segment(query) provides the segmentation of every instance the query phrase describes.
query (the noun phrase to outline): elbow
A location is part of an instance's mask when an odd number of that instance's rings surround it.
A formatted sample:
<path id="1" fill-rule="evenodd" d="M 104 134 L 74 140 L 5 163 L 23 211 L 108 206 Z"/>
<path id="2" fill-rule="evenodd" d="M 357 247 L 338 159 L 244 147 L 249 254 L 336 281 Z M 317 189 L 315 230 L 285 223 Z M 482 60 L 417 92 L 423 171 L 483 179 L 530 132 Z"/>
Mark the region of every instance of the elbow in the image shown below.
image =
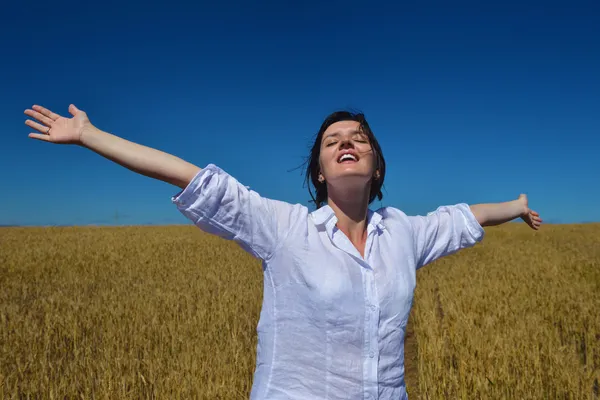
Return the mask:
<path id="1" fill-rule="evenodd" d="M 485 210 L 477 205 L 469 205 L 470 209 L 473 215 L 477 221 L 482 227 L 487 226 L 488 222 L 488 220 L 486 216 Z"/>

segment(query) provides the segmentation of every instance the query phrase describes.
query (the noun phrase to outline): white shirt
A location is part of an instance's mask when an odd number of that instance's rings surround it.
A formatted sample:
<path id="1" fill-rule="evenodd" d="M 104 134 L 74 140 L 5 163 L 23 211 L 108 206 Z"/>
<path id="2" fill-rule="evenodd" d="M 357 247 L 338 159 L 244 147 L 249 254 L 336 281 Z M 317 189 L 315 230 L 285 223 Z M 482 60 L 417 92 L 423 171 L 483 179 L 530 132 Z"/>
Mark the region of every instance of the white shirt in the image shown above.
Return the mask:
<path id="1" fill-rule="evenodd" d="M 312 212 L 302 205 L 283 202 L 262 197 L 213 164 L 209 164 L 196 175 L 186 188 L 172 199 L 180 211 L 202 230 L 236 242 L 249 253 L 262 260 L 264 279 L 263 303 L 257 328 L 258 335 L 257 356 L 251 400 L 328 399 L 407 399 L 404 377 L 404 338 L 416 283 L 416 269 L 441 257 L 474 245 L 483 238 L 484 232 L 466 203 L 441 207 L 426 216 L 408 216 L 396 208 L 388 207 L 368 211 L 368 234 L 363 258 L 345 235 L 336 226 L 337 218 L 328 205 Z"/>

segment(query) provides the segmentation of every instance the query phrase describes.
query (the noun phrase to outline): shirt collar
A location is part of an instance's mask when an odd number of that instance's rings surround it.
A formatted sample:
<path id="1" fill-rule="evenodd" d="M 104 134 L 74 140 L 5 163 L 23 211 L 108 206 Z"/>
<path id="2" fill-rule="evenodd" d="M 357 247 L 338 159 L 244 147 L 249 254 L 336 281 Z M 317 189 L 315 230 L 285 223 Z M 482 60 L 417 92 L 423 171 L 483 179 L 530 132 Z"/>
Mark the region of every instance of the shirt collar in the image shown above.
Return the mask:
<path id="1" fill-rule="evenodd" d="M 337 218 L 332 208 L 327 204 L 311 213 L 315 225 L 324 226 L 334 226 L 337 222 Z M 376 227 L 381 230 L 386 229 L 382 222 L 382 216 L 374 210 L 368 209 L 367 214 L 367 221 L 368 227 L 372 227 L 369 231 Z"/>
<path id="2" fill-rule="evenodd" d="M 329 205 L 325 204 L 325 205 L 317 209 L 311 213 L 313 220 L 316 225 L 325 225 L 333 216 L 337 223 L 337 219 L 332 209 Z"/>

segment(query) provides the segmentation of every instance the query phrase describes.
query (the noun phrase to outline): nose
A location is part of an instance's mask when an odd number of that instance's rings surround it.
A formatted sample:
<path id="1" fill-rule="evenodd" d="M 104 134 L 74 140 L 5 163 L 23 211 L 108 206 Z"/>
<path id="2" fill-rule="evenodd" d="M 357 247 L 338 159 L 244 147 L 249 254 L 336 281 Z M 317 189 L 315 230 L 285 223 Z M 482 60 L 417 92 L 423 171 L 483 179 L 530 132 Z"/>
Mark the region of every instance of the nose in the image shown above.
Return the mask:
<path id="1" fill-rule="evenodd" d="M 353 142 L 349 139 L 344 139 L 340 140 L 340 149 L 349 148 L 353 148 L 354 146 Z"/>

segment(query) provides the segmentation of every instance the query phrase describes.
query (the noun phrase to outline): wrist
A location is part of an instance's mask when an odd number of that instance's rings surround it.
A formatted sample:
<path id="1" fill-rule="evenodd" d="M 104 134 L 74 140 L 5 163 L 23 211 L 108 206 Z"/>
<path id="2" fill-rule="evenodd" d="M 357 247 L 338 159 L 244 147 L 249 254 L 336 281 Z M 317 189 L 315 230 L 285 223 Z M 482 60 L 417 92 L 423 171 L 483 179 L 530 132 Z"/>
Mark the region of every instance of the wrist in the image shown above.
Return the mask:
<path id="1" fill-rule="evenodd" d="M 78 144 L 83 147 L 88 147 L 91 138 L 92 138 L 97 134 L 99 130 L 95 127 L 93 125 L 89 124 L 89 125 L 84 126 L 81 130 Z"/>
<path id="2" fill-rule="evenodd" d="M 528 207 L 527 200 L 525 196 L 521 195 L 516 201 L 515 199 L 518 216 L 522 218 L 523 217 L 527 215 L 529 210 Z"/>

